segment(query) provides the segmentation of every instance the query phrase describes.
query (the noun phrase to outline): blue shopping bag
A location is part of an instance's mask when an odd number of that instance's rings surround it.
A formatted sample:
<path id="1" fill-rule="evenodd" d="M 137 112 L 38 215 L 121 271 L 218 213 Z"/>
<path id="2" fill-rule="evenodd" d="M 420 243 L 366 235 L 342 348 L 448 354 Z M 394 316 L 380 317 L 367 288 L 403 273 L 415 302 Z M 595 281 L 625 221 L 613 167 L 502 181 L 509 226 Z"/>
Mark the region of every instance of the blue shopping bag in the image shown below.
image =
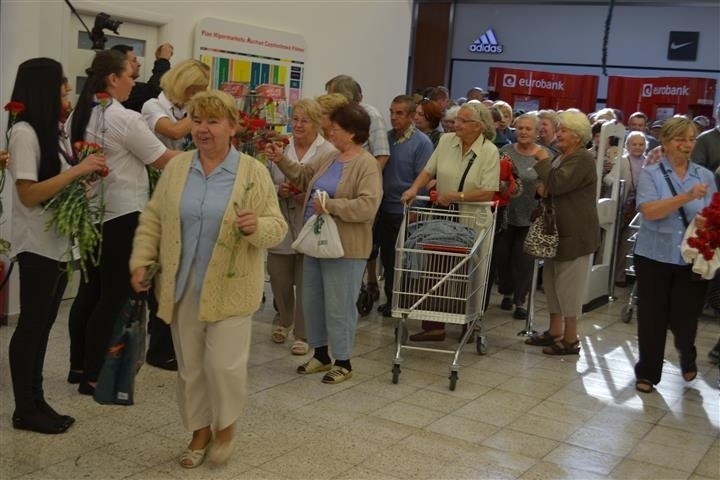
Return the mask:
<path id="1" fill-rule="evenodd" d="M 106 404 L 132 405 L 134 401 L 134 388 L 136 375 L 143 363 L 145 354 L 145 326 L 147 293 L 143 292 L 138 294 L 134 293 L 129 297 L 115 323 L 114 330 L 98 380 L 93 398 L 99 403 Z"/>

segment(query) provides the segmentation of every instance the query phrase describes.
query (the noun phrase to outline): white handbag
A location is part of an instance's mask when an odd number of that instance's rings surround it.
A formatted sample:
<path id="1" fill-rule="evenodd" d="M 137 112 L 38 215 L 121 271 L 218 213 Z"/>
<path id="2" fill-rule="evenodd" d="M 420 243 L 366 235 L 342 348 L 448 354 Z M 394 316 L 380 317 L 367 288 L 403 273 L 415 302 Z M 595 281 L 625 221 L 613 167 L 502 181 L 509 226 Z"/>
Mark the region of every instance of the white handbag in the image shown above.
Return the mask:
<path id="1" fill-rule="evenodd" d="M 317 258 L 341 258 L 344 254 L 344 250 L 339 235 L 336 223 L 330 214 L 325 210 L 325 205 L 328 195 L 326 191 L 318 190 L 317 195 L 319 199 L 324 213 L 319 214 L 313 214 L 304 225 L 291 247 L 300 253 Z"/>

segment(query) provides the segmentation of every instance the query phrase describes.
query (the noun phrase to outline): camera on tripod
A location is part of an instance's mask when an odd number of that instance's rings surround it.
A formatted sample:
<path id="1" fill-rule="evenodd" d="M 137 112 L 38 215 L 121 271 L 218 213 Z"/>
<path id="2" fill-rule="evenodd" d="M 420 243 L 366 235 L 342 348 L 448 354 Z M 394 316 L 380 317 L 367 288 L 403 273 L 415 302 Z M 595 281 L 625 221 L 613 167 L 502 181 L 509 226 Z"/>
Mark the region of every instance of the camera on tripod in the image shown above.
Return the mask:
<path id="1" fill-rule="evenodd" d="M 92 50 L 105 50 L 105 45 L 108 39 L 104 34 L 104 30 L 109 30 L 118 35 L 118 28 L 123 22 L 111 18 L 111 16 L 102 12 L 96 15 L 94 25 L 90 34 L 90 38 L 92 42 Z"/>

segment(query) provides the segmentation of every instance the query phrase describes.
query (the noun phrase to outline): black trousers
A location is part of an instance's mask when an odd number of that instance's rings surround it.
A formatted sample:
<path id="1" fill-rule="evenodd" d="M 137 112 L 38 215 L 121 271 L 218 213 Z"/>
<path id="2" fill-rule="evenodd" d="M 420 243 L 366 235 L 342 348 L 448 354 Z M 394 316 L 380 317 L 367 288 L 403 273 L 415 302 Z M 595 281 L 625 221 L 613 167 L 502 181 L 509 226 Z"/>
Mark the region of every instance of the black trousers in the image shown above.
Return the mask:
<path id="1" fill-rule="evenodd" d="M 148 311 L 149 315 L 148 328 L 149 339 L 148 344 L 147 359 L 159 363 L 165 363 L 175 358 L 174 347 L 171 334 L 170 326 L 161 319 L 157 317 L 158 305 L 153 286 L 148 293 Z"/>
<path id="2" fill-rule="evenodd" d="M 403 219 L 403 215 L 387 213 L 380 211 L 377 216 L 376 225 L 377 238 L 380 249 L 380 256 L 383 267 L 384 275 L 384 292 L 387 299 L 388 305 L 392 305 L 392 292 L 394 280 L 395 254 L 396 241 Z"/>
<path id="3" fill-rule="evenodd" d="M 67 282 L 67 275 L 64 271 L 65 264 L 36 254 L 25 252 L 18 255 L 20 290 L 20 311 L 17 326 L 12 336 L 9 347 L 9 359 L 16 409 L 16 413 L 21 416 L 28 415 L 36 411 L 36 401 L 44 400 L 43 383 L 43 367 L 50 331 L 55 321 Z"/>
<path id="4" fill-rule="evenodd" d="M 134 212 L 105 222 L 102 227 L 103 242 L 99 265 L 88 267 L 88 282 L 82 281 L 69 316 L 71 369 L 84 371 L 85 380 L 95 382 L 100 372 L 108 345 L 111 339 L 114 324 L 131 292 L 130 282 L 129 263 L 134 233 L 138 223 L 139 212 Z"/>
<path id="5" fill-rule="evenodd" d="M 499 293 L 505 295 L 512 295 L 514 304 L 524 307 L 530 287 L 534 263 L 533 257 L 524 253 L 523 245 L 530 227 L 508 225 L 507 229 L 497 233 L 495 239 L 495 258 L 497 262 L 498 286 Z"/>
<path id="6" fill-rule="evenodd" d="M 639 359 L 635 367 L 636 378 L 649 380 L 654 384 L 660 383 L 661 378 L 667 331 L 668 327 L 674 335 L 674 344 L 680 355 L 681 370 L 688 371 L 695 368 L 696 353 L 695 342 L 699 315 L 702 311 L 708 282 L 704 280 L 693 280 L 690 267 L 670 264 L 656 261 L 639 255 L 634 255 L 634 265 L 637 275 L 638 297 L 638 335 Z"/>

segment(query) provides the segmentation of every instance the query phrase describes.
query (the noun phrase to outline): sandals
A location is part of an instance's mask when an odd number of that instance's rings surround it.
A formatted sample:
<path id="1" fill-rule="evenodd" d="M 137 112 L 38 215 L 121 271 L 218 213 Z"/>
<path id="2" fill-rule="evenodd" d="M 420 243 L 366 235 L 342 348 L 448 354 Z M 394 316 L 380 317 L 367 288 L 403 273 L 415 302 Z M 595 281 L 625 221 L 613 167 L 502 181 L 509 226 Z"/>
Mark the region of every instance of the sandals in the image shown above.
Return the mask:
<path id="1" fill-rule="evenodd" d="M 293 343 L 290 349 L 293 356 L 294 354 L 299 356 L 307 354 L 309 350 L 309 346 L 307 342 L 303 340 L 296 339 Z"/>
<path id="2" fill-rule="evenodd" d="M 542 351 L 544 354 L 551 355 L 575 355 L 579 354 L 580 350 L 580 344 L 579 340 L 572 343 L 567 342 L 563 338 L 551 345 L 543 348 Z"/>
<path id="3" fill-rule="evenodd" d="M 535 334 L 525 340 L 525 344 L 535 346 L 550 346 L 554 345 L 557 341 L 561 339 L 562 337 L 557 338 L 550 334 L 549 331 L 546 331 L 541 334 Z"/>
<path id="4" fill-rule="evenodd" d="M 653 392 L 654 391 L 654 387 L 651 381 L 650 381 L 646 379 L 637 379 L 635 383 L 635 386 L 636 390 L 642 393 L 648 394 Z"/>
<path id="5" fill-rule="evenodd" d="M 192 450 L 188 448 L 183 451 L 179 458 L 179 462 L 180 466 L 187 469 L 191 469 L 195 468 L 199 466 L 204 462 L 208 448 L 207 447 L 197 450 Z"/>
<path id="6" fill-rule="evenodd" d="M 296 372 L 299 374 L 310 374 L 329 371 L 333 367 L 332 363 L 325 364 L 314 357 L 307 362 L 297 367 Z"/>
<path id="7" fill-rule="evenodd" d="M 290 329 L 279 325 L 275 325 L 272 330 L 271 337 L 274 343 L 280 344 L 285 342 L 287 338 Z"/>

